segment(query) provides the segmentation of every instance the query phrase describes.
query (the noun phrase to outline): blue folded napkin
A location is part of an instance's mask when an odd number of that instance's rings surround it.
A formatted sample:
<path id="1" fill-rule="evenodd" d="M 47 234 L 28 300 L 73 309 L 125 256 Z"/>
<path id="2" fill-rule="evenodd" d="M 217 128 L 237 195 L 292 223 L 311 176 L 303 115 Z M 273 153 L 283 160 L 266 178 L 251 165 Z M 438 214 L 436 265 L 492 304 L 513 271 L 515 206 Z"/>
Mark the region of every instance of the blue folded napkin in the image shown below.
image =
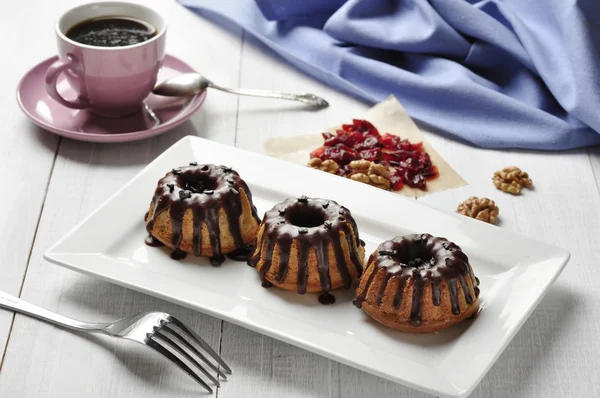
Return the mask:
<path id="1" fill-rule="evenodd" d="M 451 135 L 486 148 L 523 148 L 547 150 L 559 150 L 600 144 L 600 0 L 275 0 L 177 0 L 200 15 L 221 25 L 236 24 L 302 71 L 327 84 L 370 103 L 379 102 L 394 93 L 412 117 Z"/>

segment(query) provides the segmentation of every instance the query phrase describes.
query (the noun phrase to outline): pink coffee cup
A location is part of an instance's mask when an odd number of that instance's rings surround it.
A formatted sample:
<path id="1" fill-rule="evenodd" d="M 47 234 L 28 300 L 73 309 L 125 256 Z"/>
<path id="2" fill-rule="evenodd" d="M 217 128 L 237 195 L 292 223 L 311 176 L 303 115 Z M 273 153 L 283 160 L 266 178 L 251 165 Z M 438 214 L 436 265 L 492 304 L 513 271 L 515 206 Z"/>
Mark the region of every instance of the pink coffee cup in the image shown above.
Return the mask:
<path id="1" fill-rule="evenodd" d="M 98 2 L 83 5 L 67 11 L 58 21 L 55 28 L 57 39 L 59 59 L 50 66 L 46 74 L 46 89 L 52 98 L 67 107 L 77 109 L 88 109 L 101 116 L 118 117 L 134 113 L 140 109 L 144 100 L 151 92 L 156 83 L 158 73 L 161 67 L 165 52 L 167 23 L 156 11 L 141 5 L 124 2 Z M 153 24 L 157 31 L 156 35 L 146 41 L 136 44 L 118 47 L 102 47 L 83 44 L 70 39 L 66 35 L 67 31 L 75 25 L 89 19 L 108 16 L 118 16 L 134 18 Z M 65 98 L 61 93 L 61 83 L 58 84 L 60 74 L 64 74 L 66 83 L 78 94 L 77 98 Z"/>

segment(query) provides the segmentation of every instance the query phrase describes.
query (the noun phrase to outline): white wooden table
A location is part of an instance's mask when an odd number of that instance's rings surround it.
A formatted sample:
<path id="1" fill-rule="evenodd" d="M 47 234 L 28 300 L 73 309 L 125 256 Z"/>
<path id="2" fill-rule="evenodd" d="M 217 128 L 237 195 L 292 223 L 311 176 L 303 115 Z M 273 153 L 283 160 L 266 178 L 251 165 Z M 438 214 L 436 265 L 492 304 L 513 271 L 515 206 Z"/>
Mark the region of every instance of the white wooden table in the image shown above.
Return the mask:
<path id="1" fill-rule="evenodd" d="M 43 252 L 164 150 L 184 135 L 192 134 L 260 153 L 267 137 L 318 130 L 345 121 L 365 110 L 367 106 L 320 84 L 270 54 L 239 30 L 226 31 L 204 20 L 170 0 L 143 1 L 169 15 L 168 51 L 223 85 L 313 92 L 329 100 L 332 107 L 315 113 L 284 101 L 235 96 L 211 91 L 204 105 L 189 122 L 169 133 L 146 141 L 115 145 L 92 144 L 62 139 L 35 127 L 19 110 L 14 95 L 19 78 L 32 66 L 55 53 L 53 26 L 59 15 L 80 0 L 23 0 L 3 2 L 0 17 L 0 36 L 4 49 L 0 77 L 0 102 L 2 129 L 0 152 L 0 289 L 68 316 L 95 321 L 108 320 L 143 310 L 163 310 L 174 314 L 198 330 L 227 360 L 236 373 L 217 391 L 218 397 L 424 397 L 422 394 L 220 320 L 49 264 L 42 257 Z M 522 151 L 496 151 L 477 149 L 425 131 L 432 144 L 469 183 L 466 187 L 436 193 L 419 201 L 451 212 L 468 195 L 493 197 L 501 208 L 501 226 L 571 250 L 571 263 L 474 393 L 473 397 L 600 397 L 600 193 L 600 149 L 576 150 L 557 154 Z M 191 379 L 157 355 L 135 344 L 68 332 L 23 316 L 0 310 L 0 349 L 3 353 L 0 374 L 0 397 L 192 397 L 202 393 Z M 493 171 L 513 163 L 531 174 L 536 190 L 514 198 L 495 190 L 490 180 Z"/>

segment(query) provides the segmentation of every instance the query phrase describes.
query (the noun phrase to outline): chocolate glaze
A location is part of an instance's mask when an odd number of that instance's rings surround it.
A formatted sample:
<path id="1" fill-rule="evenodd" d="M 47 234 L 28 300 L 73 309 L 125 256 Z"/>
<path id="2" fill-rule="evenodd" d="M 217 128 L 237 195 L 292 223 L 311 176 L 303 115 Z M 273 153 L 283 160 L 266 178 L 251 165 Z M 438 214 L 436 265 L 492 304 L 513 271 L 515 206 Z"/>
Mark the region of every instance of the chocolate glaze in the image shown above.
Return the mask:
<path id="1" fill-rule="evenodd" d="M 252 247 L 248 246 L 244 246 L 243 248 L 239 248 L 236 250 L 227 254 L 226 256 L 230 259 L 236 261 L 247 262 L 249 259 L 252 251 Z"/>
<path id="2" fill-rule="evenodd" d="M 219 223 L 219 213 L 221 209 L 225 212 L 228 222 L 231 234 L 238 248 L 246 248 L 240 231 L 239 218 L 242 212 L 242 203 L 240 189 L 244 191 L 252 207 L 252 213 L 255 219 L 260 222 L 256 209 L 252 204 L 252 197 L 249 188 L 236 171 L 228 167 L 209 164 L 198 165 L 192 162 L 190 165 L 174 169 L 159 181 L 153 197 L 153 213 L 146 216 L 146 229 L 151 234 L 156 218 L 165 211 L 169 211 L 173 232 L 170 247 L 175 251 L 172 257 L 181 257 L 177 253 L 182 239 L 182 225 L 185 212 L 190 208 L 193 218 L 193 253 L 197 256 L 202 256 L 202 226 L 206 225 L 213 254 L 210 260 L 213 265 L 218 265 L 223 262 L 225 258 L 221 251 Z"/>
<path id="3" fill-rule="evenodd" d="M 270 288 L 274 285 L 273 284 L 266 280 L 262 282 L 262 287 L 265 288 Z"/>
<path id="4" fill-rule="evenodd" d="M 181 250 L 177 249 L 172 252 L 170 256 L 173 260 L 182 260 L 186 258 L 187 257 L 187 253 Z"/>
<path id="5" fill-rule="evenodd" d="M 329 305 L 334 304 L 336 300 L 334 296 L 328 293 L 324 293 L 319 296 L 318 299 L 319 302 L 324 305 Z"/>
<path id="6" fill-rule="evenodd" d="M 155 238 L 151 235 L 148 235 L 145 239 L 145 244 L 152 247 L 157 247 L 164 246 L 164 244 L 160 241 Z"/>
<path id="7" fill-rule="evenodd" d="M 305 294 L 308 276 L 308 256 L 309 250 L 314 249 L 316 254 L 318 271 L 322 290 L 325 294 L 331 290 L 328 251 L 331 245 L 335 256 L 339 274 L 343 280 L 346 288 L 350 287 L 352 280 L 348 267 L 354 266 L 359 276 L 362 271 L 362 263 L 358 257 L 357 250 L 361 243 L 357 227 L 348 209 L 344 208 L 334 201 L 303 196 L 299 198 L 290 198 L 274 207 L 266 213 L 263 219 L 264 229 L 260 240 L 257 244 L 256 251 L 247 263 L 255 268 L 260 260 L 265 260 L 258 271 L 262 282 L 266 282 L 266 275 L 272 264 L 272 258 L 275 247 L 279 247 L 279 261 L 275 283 L 282 283 L 289 270 L 288 264 L 293 243 L 295 242 L 298 255 L 298 293 Z M 343 232 L 350 251 L 351 264 L 346 263 L 340 240 L 340 232 Z"/>
<path id="8" fill-rule="evenodd" d="M 380 305 L 390 279 L 395 277 L 399 280 L 392 304 L 397 311 L 402 303 L 404 289 L 408 280 L 413 280 L 413 289 L 410 318 L 412 326 L 418 326 L 422 323 L 421 316 L 423 296 L 425 284 L 430 283 L 432 288 L 432 301 L 435 306 L 439 306 L 441 302 L 440 291 L 440 285 L 443 280 L 447 282 L 453 315 L 459 315 L 461 311 L 458 295 L 458 283 L 462 288 L 467 304 L 472 304 L 477 298 L 479 294 L 478 284 L 479 280 L 474 276 L 467 257 L 460 247 L 444 238 L 434 237 L 429 234 L 412 234 L 383 242 L 369 259 L 367 268 L 373 267 L 361 293 L 357 297 L 355 304 L 360 309 L 376 275 L 385 272 L 385 278 L 376 299 L 376 305 Z M 475 298 L 470 292 L 466 278 L 467 274 L 474 286 Z"/>

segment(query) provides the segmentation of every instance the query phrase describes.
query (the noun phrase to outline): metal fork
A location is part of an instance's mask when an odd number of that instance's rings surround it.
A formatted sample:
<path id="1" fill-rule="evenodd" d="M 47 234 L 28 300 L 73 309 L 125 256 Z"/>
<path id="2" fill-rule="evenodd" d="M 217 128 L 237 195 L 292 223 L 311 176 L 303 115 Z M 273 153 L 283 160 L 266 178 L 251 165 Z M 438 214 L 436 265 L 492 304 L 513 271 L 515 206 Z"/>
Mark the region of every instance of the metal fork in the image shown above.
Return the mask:
<path id="1" fill-rule="evenodd" d="M 179 358 L 175 353 L 184 358 L 215 384 L 219 386 L 218 380 L 205 369 L 202 362 L 224 379 L 228 379 L 223 371 L 209 360 L 200 350 L 204 351 L 220 365 L 226 373 L 231 374 L 231 369 L 215 351 L 199 336 L 174 317 L 164 312 L 149 312 L 141 313 L 109 323 L 88 323 L 72 319 L 31 304 L 4 292 L 0 291 L 0 306 L 20 313 L 25 314 L 68 329 L 93 333 L 100 333 L 115 337 L 123 338 L 137 342 L 149 347 L 165 357 L 176 365 L 212 394 L 212 388 L 201 378 L 199 373 Z"/>

